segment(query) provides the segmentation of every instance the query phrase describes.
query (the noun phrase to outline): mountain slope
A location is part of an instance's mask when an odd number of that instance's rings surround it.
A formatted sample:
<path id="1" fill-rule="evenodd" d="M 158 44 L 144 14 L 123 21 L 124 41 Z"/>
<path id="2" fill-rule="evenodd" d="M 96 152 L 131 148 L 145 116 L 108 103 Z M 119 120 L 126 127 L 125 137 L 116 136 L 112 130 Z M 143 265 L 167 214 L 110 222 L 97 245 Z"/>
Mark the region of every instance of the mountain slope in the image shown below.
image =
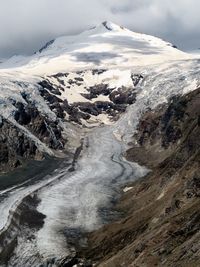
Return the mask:
<path id="1" fill-rule="evenodd" d="M 148 175 L 127 187 L 121 201 L 118 206 L 119 211 L 126 211 L 126 216 L 122 220 L 107 226 L 89 235 L 89 249 L 85 253 L 88 258 L 94 260 L 97 266 L 108 267 L 135 266 L 178 266 L 188 267 L 191 266 L 197 267 L 200 263 L 200 245 L 199 241 L 200 229 L 200 214 L 199 210 L 200 180 L 199 172 L 200 166 L 200 143 L 199 139 L 200 129 L 200 88 L 194 91 L 181 97 L 175 97 L 167 105 L 163 105 L 154 110 L 147 111 L 142 117 L 138 127 L 138 132 L 133 136 L 138 142 L 128 150 L 126 154 L 127 158 L 149 166 L 153 171 Z"/>

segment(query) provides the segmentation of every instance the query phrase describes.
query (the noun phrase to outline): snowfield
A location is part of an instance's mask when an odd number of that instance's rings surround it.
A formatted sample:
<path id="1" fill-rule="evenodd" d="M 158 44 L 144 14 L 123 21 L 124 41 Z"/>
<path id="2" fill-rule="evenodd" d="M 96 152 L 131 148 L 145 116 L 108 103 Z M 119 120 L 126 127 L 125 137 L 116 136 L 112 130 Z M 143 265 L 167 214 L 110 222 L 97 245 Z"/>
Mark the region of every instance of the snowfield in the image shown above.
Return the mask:
<path id="1" fill-rule="evenodd" d="M 57 97 L 63 100 L 67 99 L 70 104 L 81 102 L 93 103 L 97 101 L 107 102 L 109 97 L 102 94 L 92 99 L 86 99 L 84 95 L 89 87 L 94 87 L 98 84 L 105 84 L 113 90 L 122 87 L 131 88 L 136 91 L 136 102 L 128 107 L 126 112 L 121 115 L 119 120 L 111 123 L 110 117 L 106 114 L 97 115 L 97 127 L 88 131 L 83 130 L 83 148 L 74 172 L 68 172 L 68 168 L 59 171 L 52 175 L 48 180 L 29 187 L 23 186 L 19 189 L 12 188 L 4 200 L 0 202 L 0 210 L 3 215 L 0 221 L 1 231 L 9 222 L 8 218 L 10 210 L 23 200 L 23 197 L 35 192 L 41 201 L 36 210 L 46 215 L 43 227 L 33 234 L 35 238 L 31 241 L 27 236 L 19 235 L 19 243 L 10 261 L 9 266 L 35 267 L 43 263 L 50 258 L 55 258 L 59 259 L 69 254 L 73 250 L 67 242 L 69 232 L 78 234 L 96 229 L 106 222 L 105 214 L 109 214 L 109 208 L 113 199 L 117 197 L 124 187 L 124 192 L 130 190 L 125 185 L 129 182 L 144 176 L 149 170 L 136 164 L 127 162 L 123 157 L 123 153 L 127 148 L 137 127 L 141 115 L 149 108 L 154 109 L 160 104 L 167 103 L 172 96 L 187 93 L 199 87 L 200 81 L 200 60 L 194 56 L 183 52 L 175 48 L 169 43 L 155 37 L 133 32 L 110 22 L 106 22 L 77 36 L 60 37 L 51 42 L 33 56 L 27 57 L 14 57 L 0 65 L 0 116 L 5 117 L 32 138 L 40 149 L 52 154 L 53 152 L 40 141 L 21 126 L 15 122 L 13 116 L 15 108 L 12 104 L 12 99 L 25 102 L 20 93 L 25 92 L 29 95 L 30 101 L 34 102 L 40 112 L 53 121 L 57 118 L 56 114 L 52 111 L 39 93 L 38 82 L 45 79 L 61 89 L 61 94 Z M 142 79 L 133 87 L 132 75 L 141 75 Z M 57 80 L 53 75 L 59 73 L 68 73 Z M 78 77 L 82 81 L 79 85 L 70 81 Z M 105 70 L 100 73 L 93 73 L 94 69 Z M 0 195 L 5 195 L 5 192 L 0 192 Z"/>

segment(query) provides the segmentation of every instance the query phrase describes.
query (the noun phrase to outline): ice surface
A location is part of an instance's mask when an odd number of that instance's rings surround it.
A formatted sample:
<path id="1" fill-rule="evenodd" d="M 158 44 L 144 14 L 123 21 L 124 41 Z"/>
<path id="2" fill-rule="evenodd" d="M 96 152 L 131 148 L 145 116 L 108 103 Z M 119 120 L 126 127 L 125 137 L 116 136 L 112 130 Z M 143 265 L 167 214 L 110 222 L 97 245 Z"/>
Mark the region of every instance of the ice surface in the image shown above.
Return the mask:
<path id="1" fill-rule="evenodd" d="M 78 169 L 70 177 L 68 173 L 61 181 L 42 188 L 38 196 L 43 200 L 37 209 L 46 215 L 45 224 L 43 228 L 38 233 L 37 239 L 38 247 L 42 254 L 48 258 L 49 256 L 62 255 L 66 250 L 66 241 L 62 233 L 66 229 L 73 229 L 85 231 L 90 231 L 96 229 L 104 223 L 101 215 L 101 209 L 109 206 L 110 202 L 116 194 L 117 190 L 131 179 L 135 179 L 144 175 L 148 170 L 135 164 L 130 164 L 121 158 L 122 146 L 115 138 L 112 132 L 112 127 L 107 126 L 95 130 L 88 136 L 87 143 L 82 156 L 78 163 Z M 55 252 L 55 255 L 50 254 Z"/>

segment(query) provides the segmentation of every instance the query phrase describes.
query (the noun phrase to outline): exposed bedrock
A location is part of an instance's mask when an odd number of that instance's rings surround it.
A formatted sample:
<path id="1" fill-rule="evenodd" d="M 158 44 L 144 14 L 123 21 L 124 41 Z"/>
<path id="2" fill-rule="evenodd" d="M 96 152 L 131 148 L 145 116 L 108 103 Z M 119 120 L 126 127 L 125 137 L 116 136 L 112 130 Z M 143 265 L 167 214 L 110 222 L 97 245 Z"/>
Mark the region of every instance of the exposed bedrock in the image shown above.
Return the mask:
<path id="1" fill-rule="evenodd" d="M 82 125 L 84 121 L 89 121 L 91 117 L 96 117 L 101 114 L 108 115 L 110 120 L 117 120 L 120 114 L 125 112 L 127 107 L 136 102 L 136 90 L 135 88 L 143 78 L 143 75 L 134 74 L 130 74 L 130 86 L 111 86 L 107 83 L 99 78 L 99 81 L 95 83 L 97 77 L 94 75 L 101 75 L 106 72 L 106 70 L 99 70 L 92 70 L 89 72 L 92 76 L 90 83 L 95 85 L 89 85 L 87 79 L 87 72 L 82 71 L 75 73 L 70 73 L 74 78 L 69 78 L 69 73 L 61 73 L 48 77 L 40 82 L 39 83 L 40 88 L 39 89 L 41 95 L 48 104 L 50 108 L 59 118 Z M 80 89 L 86 92 L 80 94 L 79 98 L 74 99 L 73 103 L 70 102 L 67 96 L 70 96 L 75 91 L 79 91 L 80 86 L 84 87 Z M 61 96 L 64 92 L 65 97 Z M 100 99 L 104 96 L 104 100 Z M 81 101 L 78 99 L 82 97 Z"/>
<path id="2" fill-rule="evenodd" d="M 1 117 L 0 130 L 0 171 L 6 171 L 11 170 L 22 165 L 26 161 L 32 159 L 41 160 L 46 154 L 40 150 L 35 142 L 30 135 L 31 134 L 37 138 L 40 142 L 44 144 L 48 147 L 55 150 L 58 149 L 63 149 L 66 141 L 62 136 L 62 129 L 60 125 L 58 120 L 54 121 L 51 121 L 46 117 L 40 113 L 34 105 L 29 102 L 25 105 L 24 103 L 18 102 L 13 102 L 12 104 L 16 109 L 14 115 L 14 120 L 9 120 Z M 22 126 L 24 128 L 19 128 Z"/>
<path id="3" fill-rule="evenodd" d="M 24 104 L 18 102 L 14 104 L 17 109 L 14 116 L 15 120 L 21 125 L 24 126 L 41 141 L 46 144 L 51 148 L 56 149 L 62 149 L 64 145 L 64 141 L 62 137 L 62 133 L 61 132 L 62 130 L 59 124 L 59 121 L 51 121 L 39 112 L 34 106 L 29 103 L 29 104 L 25 106 Z"/>
<path id="4" fill-rule="evenodd" d="M 158 163 L 167 161 L 170 155 L 177 149 L 181 150 L 181 153 L 177 153 L 176 163 L 178 168 L 184 164 L 188 157 L 192 156 L 194 152 L 200 147 L 199 131 L 200 119 L 200 103 L 199 101 L 200 89 L 198 89 L 182 97 L 173 97 L 168 104 L 160 107 L 156 110 L 146 112 L 144 116 L 142 117 L 138 126 L 138 131 L 135 135 L 138 145 L 128 151 L 126 156 L 130 159 L 136 155 L 138 160 L 140 159 L 144 163 L 146 158 L 148 166 L 157 166 Z"/>
<path id="5" fill-rule="evenodd" d="M 22 203 L 14 210 L 10 210 L 10 221 L 6 229 L 0 232 L 0 264 L 6 267 L 10 258 L 13 254 L 15 249 L 19 244 L 17 244 L 23 240 L 19 238 L 19 233 L 20 233 L 30 240 L 34 239 L 34 232 L 41 228 L 44 222 L 45 216 L 37 211 L 36 208 L 39 202 L 36 195 L 33 194 L 26 197 Z"/>
<path id="6" fill-rule="evenodd" d="M 0 131 L 0 170 L 10 170 L 19 166 L 22 164 L 23 160 L 32 159 L 41 159 L 42 155 L 41 154 L 38 150 L 34 142 L 31 140 L 25 135 L 15 126 L 9 122 L 3 119 L 1 120 Z"/>

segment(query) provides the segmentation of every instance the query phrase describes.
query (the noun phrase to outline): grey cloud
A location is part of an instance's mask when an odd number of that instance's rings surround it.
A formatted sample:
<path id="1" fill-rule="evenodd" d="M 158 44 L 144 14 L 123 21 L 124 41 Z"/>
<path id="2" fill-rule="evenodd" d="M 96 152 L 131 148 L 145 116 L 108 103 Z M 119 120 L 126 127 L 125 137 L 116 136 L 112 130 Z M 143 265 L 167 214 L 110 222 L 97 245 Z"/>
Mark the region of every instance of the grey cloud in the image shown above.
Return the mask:
<path id="1" fill-rule="evenodd" d="M 0 57 L 6 57 L 15 54 L 30 54 L 39 49 L 46 42 L 61 35 L 70 34 L 76 34 L 105 20 L 111 20 L 116 23 L 129 28 L 134 31 L 138 31 L 158 36 L 168 40 L 176 44 L 182 49 L 197 48 L 200 46 L 200 25 L 199 14 L 200 2 L 197 0 L 167 0 L 163 1 L 159 0 L 75 0 L 71 1 L 67 0 L 0 0 Z"/>

